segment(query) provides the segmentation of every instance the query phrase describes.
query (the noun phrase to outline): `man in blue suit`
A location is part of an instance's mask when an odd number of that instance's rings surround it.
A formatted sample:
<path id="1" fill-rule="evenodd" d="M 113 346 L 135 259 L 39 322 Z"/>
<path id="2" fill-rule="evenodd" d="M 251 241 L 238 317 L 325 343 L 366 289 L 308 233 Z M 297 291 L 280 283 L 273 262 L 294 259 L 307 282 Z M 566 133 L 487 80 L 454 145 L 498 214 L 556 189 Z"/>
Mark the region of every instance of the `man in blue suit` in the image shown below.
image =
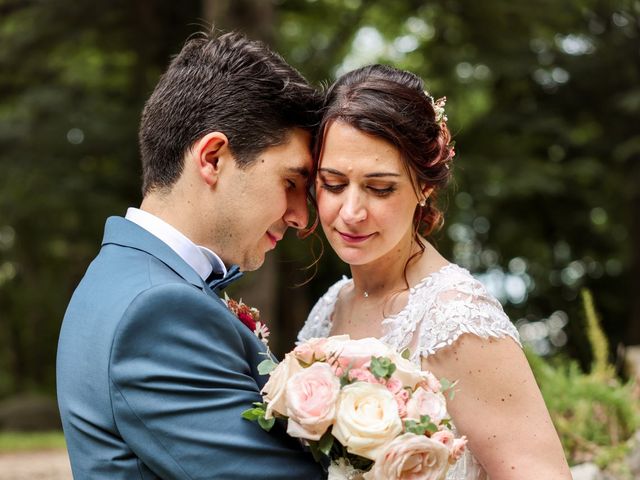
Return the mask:
<path id="1" fill-rule="evenodd" d="M 288 228 L 303 229 L 308 221 L 306 194 L 312 163 L 309 147 L 320 96 L 299 73 L 263 45 L 232 32 L 223 36 L 191 39 L 172 62 L 145 106 L 141 120 L 140 142 L 143 171 L 143 200 L 139 209 L 130 208 L 125 217 L 108 218 L 101 249 L 73 295 L 61 329 L 57 361 L 58 400 L 75 479 L 323 479 L 323 469 L 278 425 L 268 433 L 240 414 L 258 400 L 266 378 L 258 374 L 257 366 L 264 358 L 265 345 L 219 301 L 220 290 L 238 275 L 236 264 L 242 271 L 260 268 L 267 251 L 273 249 Z"/>

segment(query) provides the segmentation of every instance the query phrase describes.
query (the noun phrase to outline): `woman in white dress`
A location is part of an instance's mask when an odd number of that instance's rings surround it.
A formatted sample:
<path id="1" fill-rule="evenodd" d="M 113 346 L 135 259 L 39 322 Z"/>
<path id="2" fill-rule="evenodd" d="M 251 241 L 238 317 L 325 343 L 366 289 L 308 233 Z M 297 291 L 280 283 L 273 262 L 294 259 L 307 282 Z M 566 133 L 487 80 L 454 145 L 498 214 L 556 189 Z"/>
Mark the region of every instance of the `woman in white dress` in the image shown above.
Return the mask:
<path id="1" fill-rule="evenodd" d="M 448 474 L 447 480 L 549 480 L 572 479 L 559 440 L 520 344 L 518 334 L 498 303 L 468 271 L 447 261 L 425 238 L 442 220 L 434 201 L 449 179 L 454 153 L 441 100 L 436 102 L 423 90 L 423 82 L 414 74 L 375 64 L 351 72 L 340 78 L 328 91 L 317 149 L 318 167 L 316 185 L 319 219 L 332 248 L 350 266 L 352 279 L 344 278 L 333 285 L 315 306 L 299 335 L 299 340 L 347 333 L 353 338 L 378 337 L 400 351 L 410 348 L 412 360 L 440 377 L 458 381 L 454 398 L 448 400 L 448 408 L 458 432 L 469 437 L 468 451 Z"/>

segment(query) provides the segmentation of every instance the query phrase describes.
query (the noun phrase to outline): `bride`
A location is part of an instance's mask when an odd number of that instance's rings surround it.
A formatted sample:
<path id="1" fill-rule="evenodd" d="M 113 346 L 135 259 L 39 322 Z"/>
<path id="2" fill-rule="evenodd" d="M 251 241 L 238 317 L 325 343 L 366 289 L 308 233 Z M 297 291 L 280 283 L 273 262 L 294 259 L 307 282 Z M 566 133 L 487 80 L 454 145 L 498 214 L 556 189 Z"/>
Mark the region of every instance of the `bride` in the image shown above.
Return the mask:
<path id="1" fill-rule="evenodd" d="M 439 191 L 449 181 L 454 153 L 444 113 L 444 100 L 435 102 L 423 89 L 423 82 L 413 74 L 378 64 L 353 71 L 341 77 L 328 91 L 316 149 L 318 165 L 316 184 L 319 218 L 330 245 L 351 270 L 352 278 L 337 281 L 316 304 L 299 335 L 299 340 L 347 333 L 353 338 L 378 337 L 401 352 L 409 347 L 412 360 L 440 377 L 458 381 L 454 398 L 448 400 L 448 409 L 459 433 L 469 437 L 469 452 L 448 472 L 447 480 L 571 479 L 560 442 L 519 342 L 518 334 L 498 303 L 468 271 L 448 261 L 425 239 L 442 222 L 435 200 Z"/>

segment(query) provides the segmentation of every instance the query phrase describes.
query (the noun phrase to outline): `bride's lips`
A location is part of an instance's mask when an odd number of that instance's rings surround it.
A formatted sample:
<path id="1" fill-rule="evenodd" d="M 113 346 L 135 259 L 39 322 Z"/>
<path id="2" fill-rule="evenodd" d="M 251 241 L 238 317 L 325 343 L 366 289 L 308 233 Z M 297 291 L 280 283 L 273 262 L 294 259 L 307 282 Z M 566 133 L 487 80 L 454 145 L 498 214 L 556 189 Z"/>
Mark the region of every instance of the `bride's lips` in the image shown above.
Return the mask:
<path id="1" fill-rule="evenodd" d="M 346 243 L 354 244 L 361 243 L 367 240 L 375 235 L 375 233 L 370 234 L 366 235 L 360 235 L 350 234 L 336 230 L 336 231 L 340 236 Z"/>

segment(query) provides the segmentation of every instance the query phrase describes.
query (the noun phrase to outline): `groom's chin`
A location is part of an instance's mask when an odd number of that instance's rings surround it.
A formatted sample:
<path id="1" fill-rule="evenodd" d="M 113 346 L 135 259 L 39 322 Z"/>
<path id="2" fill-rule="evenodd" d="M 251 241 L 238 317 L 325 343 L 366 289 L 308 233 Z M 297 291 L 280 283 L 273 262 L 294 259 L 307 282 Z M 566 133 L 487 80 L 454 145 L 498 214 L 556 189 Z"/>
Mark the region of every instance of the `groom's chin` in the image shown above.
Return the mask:
<path id="1" fill-rule="evenodd" d="M 258 270 L 264 263 L 265 261 L 266 252 L 262 253 L 255 253 L 249 256 L 249 255 L 245 256 L 242 262 L 239 263 L 240 270 L 246 272 Z"/>

